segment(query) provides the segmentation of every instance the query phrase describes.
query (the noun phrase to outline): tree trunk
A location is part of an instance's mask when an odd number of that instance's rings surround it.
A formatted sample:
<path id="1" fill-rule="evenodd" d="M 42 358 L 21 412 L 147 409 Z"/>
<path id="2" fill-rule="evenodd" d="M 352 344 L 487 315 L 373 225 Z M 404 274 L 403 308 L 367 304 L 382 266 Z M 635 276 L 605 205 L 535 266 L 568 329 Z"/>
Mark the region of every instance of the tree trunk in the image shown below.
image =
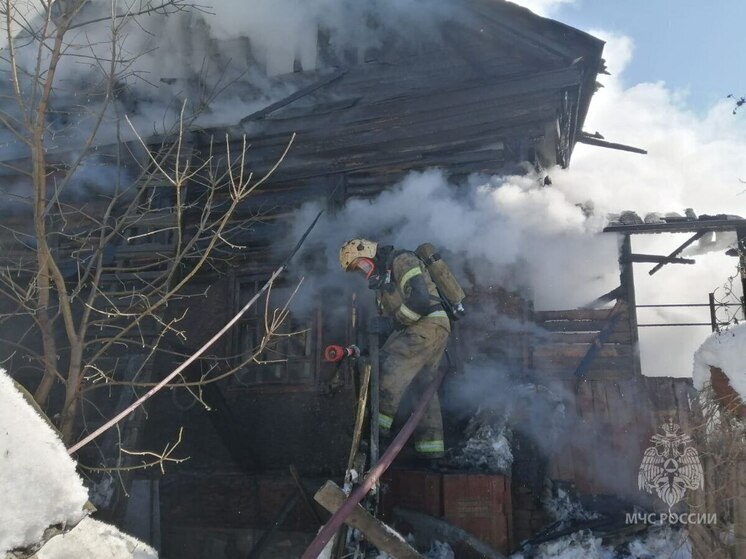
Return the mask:
<path id="1" fill-rule="evenodd" d="M 48 109 L 52 86 L 62 50 L 63 31 L 58 29 L 50 56 L 50 62 L 39 101 L 32 120 L 30 149 L 32 162 L 32 181 L 34 192 L 33 216 L 37 247 L 37 308 L 42 339 L 45 371 L 41 382 L 35 393 L 35 400 L 44 406 L 48 398 L 57 372 L 57 355 L 54 337 L 54 323 L 49 316 L 52 283 L 51 278 L 52 255 L 47 241 L 47 176 L 44 137 Z"/>
<path id="2" fill-rule="evenodd" d="M 60 426 L 60 430 L 62 434 L 62 439 L 68 446 L 72 442 L 74 425 L 79 401 L 80 391 L 80 386 L 82 379 L 82 360 L 83 344 L 82 340 L 76 340 L 71 345 L 70 361 L 66 383 L 65 400 L 62 412 Z"/>

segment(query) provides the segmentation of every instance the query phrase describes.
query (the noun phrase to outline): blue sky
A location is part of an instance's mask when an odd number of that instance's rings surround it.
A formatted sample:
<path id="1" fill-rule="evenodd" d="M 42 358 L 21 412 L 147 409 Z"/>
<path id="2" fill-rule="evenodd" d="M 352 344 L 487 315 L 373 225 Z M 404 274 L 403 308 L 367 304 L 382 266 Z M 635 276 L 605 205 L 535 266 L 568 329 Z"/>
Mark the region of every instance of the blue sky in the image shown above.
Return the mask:
<path id="1" fill-rule="evenodd" d="M 633 58 L 621 78 L 623 85 L 628 86 L 643 82 L 664 81 L 670 89 L 687 92 L 686 104 L 699 114 L 730 93 L 746 95 L 746 0 L 576 0 L 554 7 L 549 13 L 550 17 L 584 30 L 602 29 L 629 36 L 634 42 Z"/>

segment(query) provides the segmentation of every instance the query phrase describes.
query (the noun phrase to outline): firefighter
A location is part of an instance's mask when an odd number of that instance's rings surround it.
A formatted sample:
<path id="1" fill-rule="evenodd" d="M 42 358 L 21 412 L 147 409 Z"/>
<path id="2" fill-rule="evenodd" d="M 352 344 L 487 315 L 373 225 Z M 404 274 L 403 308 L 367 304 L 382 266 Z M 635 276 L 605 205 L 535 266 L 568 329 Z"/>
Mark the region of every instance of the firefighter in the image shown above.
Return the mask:
<path id="1" fill-rule="evenodd" d="M 384 437 L 389 434 L 403 394 L 410 384 L 418 390 L 424 389 L 435 377 L 438 366 L 445 350 L 450 330 L 450 321 L 442 305 L 437 289 L 424 264 L 415 253 L 386 246 L 379 247 L 376 242 L 361 238 L 349 240 L 341 247 L 339 257 L 342 270 L 359 273 L 368 280 L 370 288 L 376 291 L 376 302 L 379 314 L 391 318 L 395 328 L 381 349 L 380 398 L 378 421 L 381 433 Z M 415 432 L 415 449 L 421 458 L 438 459 L 444 455 L 443 427 L 439 401 L 436 392 Z"/>

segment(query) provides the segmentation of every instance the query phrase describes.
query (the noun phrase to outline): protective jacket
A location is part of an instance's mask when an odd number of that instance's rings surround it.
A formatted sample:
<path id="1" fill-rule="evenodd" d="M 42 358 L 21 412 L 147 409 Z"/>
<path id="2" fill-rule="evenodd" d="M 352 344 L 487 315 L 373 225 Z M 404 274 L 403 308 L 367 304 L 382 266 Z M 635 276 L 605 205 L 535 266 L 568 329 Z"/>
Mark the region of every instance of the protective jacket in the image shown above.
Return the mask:
<path id="1" fill-rule="evenodd" d="M 400 326 L 411 326 L 424 317 L 437 320 L 450 332 L 450 323 L 441 303 L 437 289 L 424 264 L 415 253 L 408 251 L 396 251 L 389 247 L 382 247 L 378 260 L 382 275 L 376 296 L 379 313 L 392 317 Z"/>
<path id="2" fill-rule="evenodd" d="M 390 335 L 381 350 L 380 398 L 379 407 L 379 427 L 384 434 L 391 428 L 402 397 L 410 384 L 417 393 L 425 388 L 433 379 L 445 349 L 450 331 L 450 322 L 440 302 L 437 290 L 424 264 L 412 251 L 395 251 L 390 247 L 380 247 L 377 256 L 378 264 L 382 274 L 377 286 L 376 296 L 379 313 L 392 317 L 400 327 Z M 442 456 L 444 449 L 442 418 L 437 393 L 430 403 L 415 433 L 415 448 L 421 455 L 432 458 Z"/>

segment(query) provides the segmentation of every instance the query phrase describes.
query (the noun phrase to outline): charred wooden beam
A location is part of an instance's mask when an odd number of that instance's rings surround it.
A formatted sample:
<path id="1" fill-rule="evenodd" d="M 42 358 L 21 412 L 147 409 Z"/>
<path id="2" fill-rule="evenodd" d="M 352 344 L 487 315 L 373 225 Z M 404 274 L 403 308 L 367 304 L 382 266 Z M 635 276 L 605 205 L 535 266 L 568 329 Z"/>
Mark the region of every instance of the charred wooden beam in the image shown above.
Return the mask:
<path id="1" fill-rule="evenodd" d="M 704 231 L 699 231 L 683 243 L 668 255 L 668 258 L 672 258 L 675 257 L 686 248 L 699 239 L 707 232 Z M 649 275 L 653 275 L 664 266 L 668 262 L 661 262 L 649 271 Z"/>
<path id="2" fill-rule="evenodd" d="M 743 228 L 746 229 L 746 219 L 738 217 L 718 217 L 715 219 L 704 219 L 701 215 L 699 219 L 694 219 L 662 223 L 647 223 L 632 225 L 616 224 L 605 227 L 602 232 L 613 232 L 629 234 L 676 233 L 689 233 L 713 231 L 736 231 Z"/>
<path id="3" fill-rule="evenodd" d="M 241 124 L 254 120 L 258 120 L 263 118 L 275 111 L 321 88 L 322 87 L 335 81 L 342 77 L 346 72 L 346 70 L 340 70 L 312 84 L 297 91 L 281 100 L 270 105 L 245 117 L 240 120 Z"/>
<path id="4" fill-rule="evenodd" d="M 604 294 L 587 304 L 582 307 L 584 309 L 593 309 L 604 304 L 617 299 L 624 295 L 624 290 L 621 285 Z"/>
<path id="5" fill-rule="evenodd" d="M 442 519 L 435 518 L 431 516 L 417 512 L 396 507 L 393 512 L 395 518 L 412 526 L 419 546 L 419 541 L 430 542 L 435 540 L 444 541 L 454 548 L 464 546 L 477 556 L 487 559 L 505 559 L 504 555 L 464 530 L 453 525 Z"/>
<path id="6" fill-rule="evenodd" d="M 311 498 L 307 492 L 305 487 L 295 466 L 291 464 L 289 467 L 290 472 L 298 490 L 299 494 L 303 499 L 309 511 L 316 520 L 320 527 L 324 523 L 313 504 Z"/>
<path id="7" fill-rule="evenodd" d="M 620 274 L 620 284 L 624 290 L 624 294 L 617 302 L 624 300 L 626 302 L 629 315 L 629 332 L 633 347 L 638 348 L 639 336 L 637 315 L 636 296 L 633 264 L 628 261 L 628 256 L 632 253 L 631 242 L 631 235 L 625 234 L 621 243 L 619 256 Z M 636 348 L 636 352 L 633 358 L 633 366 L 636 375 L 641 375 L 641 362 L 639 352 Z"/>
<path id="8" fill-rule="evenodd" d="M 398 559 L 423 559 L 422 555 L 412 548 L 400 534 L 373 516 L 358 503 L 345 521 L 349 525 L 357 529 L 377 548 Z M 331 513 L 336 512 L 347 499 L 347 494 L 333 482 L 327 481 L 316 494 L 314 498 Z"/>
<path id="9" fill-rule="evenodd" d="M 266 549 L 272 537 L 285 521 L 292 510 L 293 510 L 300 498 L 299 492 L 293 492 L 287 499 L 282 507 L 268 528 L 246 556 L 246 559 L 258 559 Z"/>
<path id="10" fill-rule="evenodd" d="M 623 144 L 617 143 L 609 142 L 600 138 L 596 135 L 592 135 L 586 132 L 581 132 L 576 139 L 577 142 L 595 146 L 618 150 L 641 154 L 648 154 L 647 150 Z"/>
<path id="11" fill-rule="evenodd" d="M 584 380 L 587 374 L 588 369 L 591 363 L 598 354 L 601 348 L 611 335 L 623 316 L 626 305 L 622 299 L 619 299 L 614 307 L 607 323 L 599 333 L 578 365 L 575 371 L 575 376 L 578 382 Z"/>
<path id="12" fill-rule="evenodd" d="M 653 255 L 634 253 L 629 254 L 630 262 L 645 263 L 658 263 L 662 265 L 674 263 L 683 264 L 694 264 L 696 260 L 692 259 L 658 255 Z"/>

